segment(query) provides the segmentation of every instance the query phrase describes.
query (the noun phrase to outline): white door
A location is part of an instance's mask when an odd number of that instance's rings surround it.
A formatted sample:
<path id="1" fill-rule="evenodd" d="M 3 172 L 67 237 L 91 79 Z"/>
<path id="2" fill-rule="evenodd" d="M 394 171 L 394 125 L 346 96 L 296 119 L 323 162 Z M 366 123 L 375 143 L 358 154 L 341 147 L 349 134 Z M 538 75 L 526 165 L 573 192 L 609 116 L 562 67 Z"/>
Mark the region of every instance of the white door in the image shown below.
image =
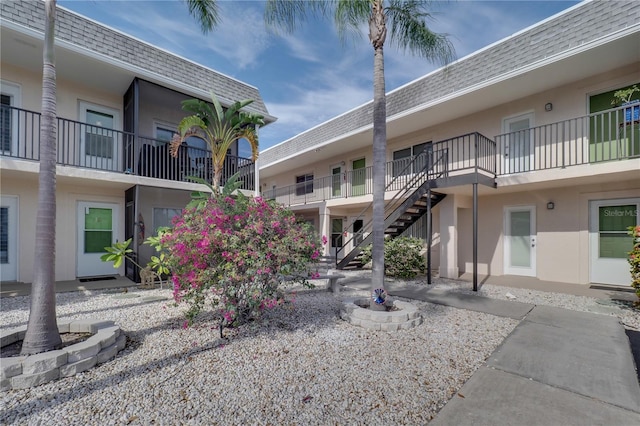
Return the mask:
<path id="1" fill-rule="evenodd" d="M 534 146 L 531 127 L 533 127 L 533 113 L 530 113 L 504 119 L 503 124 L 503 131 L 507 134 L 505 138 L 505 148 L 504 169 L 506 173 L 518 173 L 532 170 L 534 162 Z"/>
<path id="2" fill-rule="evenodd" d="M 116 171 L 120 170 L 120 161 L 119 157 L 121 141 L 120 134 L 111 129 L 118 129 L 118 111 L 106 107 L 80 102 L 80 115 L 85 124 L 82 129 L 81 134 L 80 165 L 88 167 L 103 170 Z"/>
<path id="3" fill-rule="evenodd" d="M 505 229 L 504 233 L 505 239 L 504 246 L 505 274 L 511 275 L 530 276 L 536 276 L 536 231 L 535 206 L 505 207 Z"/>
<path id="4" fill-rule="evenodd" d="M 18 201 L 17 197 L 3 196 L 0 199 L 0 281 L 17 281 L 18 252 L 17 248 L 18 206 Z"/>
<path id="5" fill-rule="evenodd" d="M 78 207 L 77 277 L 109 275 L 117 274 L 117 270 L 113 268 L 113 263 L 100 261 L 100 257 L 107 252 L 103 249 L 117 241 L 116 237 L 118 226 L 118 205 L 107 203 L 79 202 Z"/>
<path id="6" fill-rule="evenodd" d="M 343 195 L 343 186 L 345 181 L 345 177 L 344 169 L 343 165 L 339 164 L 331 167 L 331 198 L 341 198 Z"/>
<path id="7" fill-rule="evenodd" d="M 629 286 L 631 282 L 630 268 L 627 260 L 628 254 L 632 247 L 632 240 L 628 233 L 627 227 L 640 225 L 640 199 L 633 199 L 603 200 L 590 202 L 590 282 L 597 283 Z"/>

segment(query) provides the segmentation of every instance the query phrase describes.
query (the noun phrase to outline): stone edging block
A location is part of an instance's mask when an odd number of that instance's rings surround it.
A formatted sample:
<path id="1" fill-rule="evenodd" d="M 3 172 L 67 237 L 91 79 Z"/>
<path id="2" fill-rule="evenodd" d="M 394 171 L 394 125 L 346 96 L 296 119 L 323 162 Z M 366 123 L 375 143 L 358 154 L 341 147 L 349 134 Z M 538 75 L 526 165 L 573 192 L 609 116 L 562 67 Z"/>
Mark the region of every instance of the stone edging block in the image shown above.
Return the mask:
<path id="1" fill-rule="evenodd" d="M 416 306 L 408 302 L 394 301 L 394 306 L 399 310 L 386 312 L 382 311 L 374 311 L 358 306 L 370 302 L 365 298 L 350 298 L 343 301 L 340 313 L 340 318 L 356 326 L 371 330 L 378 331 L 394 332 L 400 330 L 406 330 L 417 326 L 422 323 L 422 317 Z"/>
<path id="2" fill-rule="evenodd" d="M 60 320 L 58 324 L 59 333 L 89 333 L 94 334 L 86 340 L 66 347 L 60 350 L 51 351 L 29 356 L 21 356 L 4 358 L 0 359 L 0 391 L 7 391 L 13 389 L 24 389 L 40 385 L 59 378 L 72 376 L 89 369 L 98 364 L 106 362 L 114 358 L 126 346 L 126 337 L 113 321 L 97 320 Z M 26 326 L 1 332 L 1 346 L 5 346 L 24 339 L 26 331 Z"/>

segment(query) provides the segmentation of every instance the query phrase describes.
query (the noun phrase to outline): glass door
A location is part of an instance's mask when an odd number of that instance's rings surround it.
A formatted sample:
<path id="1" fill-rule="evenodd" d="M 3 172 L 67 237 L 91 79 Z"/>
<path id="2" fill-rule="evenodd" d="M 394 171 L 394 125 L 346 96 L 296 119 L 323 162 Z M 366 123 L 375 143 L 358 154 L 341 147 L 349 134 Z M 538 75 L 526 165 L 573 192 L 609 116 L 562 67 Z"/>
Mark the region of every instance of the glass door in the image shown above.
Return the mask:
<path id="1" fill-rule="evenodd" d="M 504 254 L 505 266 L 505 274 L 527 276 L 536 276 L 536 241 L 535 210 L 535 206 L 519 206 L 505 208 Z"/>
<path id="2" fill-rule="evenodd" d="M 533 114 L 531 113 L 505 119 L 503 124 L 506 135 L 505 144 L 504 170 L 508 173 L 518 173 L 532 170 L 534 162 L 534 146 L 531 129 L 533 125 Z"/>
<path id="3" fill-rule="evenodd" d="M 331 251 L 331 255 L 334 259 L 336 256 L 337 249 L 341 248 L 343 244 L 343 218 L 331 218 L 331 245 L 330 247 Z M 340 254 L 340 258 L 344 257 L 345 253 L 343 249 Z"/>
<path id="4" fill-rule="evenodd" d="M 338 198 L 342 197 L 342 187 L 344 179 L 344 173 L 342 165 L 338 165 L 331 167 L 331 198 Z"/>
<path id="5" fill-rule="evenodd" d="M 363 158 L 352 162 L 352 175 L 351 190 L 352 196 L 356 196 L 365 195 L 366 181 L 366 172 L 365 159 Z"/>

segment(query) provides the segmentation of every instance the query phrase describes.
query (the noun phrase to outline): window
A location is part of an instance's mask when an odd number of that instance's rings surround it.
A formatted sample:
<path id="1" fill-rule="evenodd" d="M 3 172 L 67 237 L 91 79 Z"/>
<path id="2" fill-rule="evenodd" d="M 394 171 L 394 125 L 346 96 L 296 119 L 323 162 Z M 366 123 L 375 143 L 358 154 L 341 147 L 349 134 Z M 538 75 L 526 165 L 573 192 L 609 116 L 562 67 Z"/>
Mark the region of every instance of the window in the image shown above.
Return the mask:
<path id="1" fill-rule="evenodd" d="M 172 227 L 173 225 L 172 221 L 174 217 L 182 215 L 182 210 L 174 208 L 153 208 L 153 235 L 157 235 L 158 228 L 165 227 Z"/>
<path id="2" fill-rule="evenodd" d="M 174 134 L 177 133 L 176 131 L 171 129 L 161 127 L 157 126 L 159 127 L 156 127 L 156 138 L 158 141 L 165 142 L 170 142 L 172 139 Z"/>
<path id="3" fill-rule="evenodd" d="M 79 116 L 81 121 L 85 123 L 82 128 L 81 165 L 109 169 L 117 166 L 117 153 L 120 148 L 119 143 L 119 134 L 115 131 L 120 127 L 119 118 L 119 111 L 115 109 L 103 106 L 80 101 L 80 111 Z"/>
<path id="4" fill-rule="evenodd" d="M 18 134 L 18 111 L 9 107 L 15 107 L 19 108 L 21 105 L 21 88 L 17 85 L 0 79 L 0 152 L 8 154 L 17 152 Z"/>
<path id="5" fill-rule="evenodd" d="M 110 114 L 100 112 L 86 109 L 86 121 L 88 125 L 86 129 L 85 140 L 85 151 L 86 155 L 91 156 L 113 159 L 114 151 L 114 138 L 113 132 L 106 129 L 113 129 L 114 125 L 114 116 Z"/>
<path id="6" fill-rule="evenodd" d="M 431 142 L 425 142 L 393 152 L 393 160 L 392 169 L 393 177 L 419 172 L 427 166 L 427 155 L 424 150 L 431 145 Z M 418 158 L 414 160 L 415 156 L 421 156 Z"/>
<path id="7" fill-rule="evenodd" d="M 305 174 L 307 175 L 297 176 L 296 179 L 296 195 L 299 196 L 307 194 L 313 193 L 314 187 L 313 182 L 314 178 L 314 174 Z"/>
<path id="8" fill-rule="evenodd" d="M 12 113 L 10 108 L 11 104 L 11 97 L 7 95 L 3 94 L 0 97 L 0 126 L 1 130 L 0 137 L 0 151 L 11 151 L 12 139 Z"/>

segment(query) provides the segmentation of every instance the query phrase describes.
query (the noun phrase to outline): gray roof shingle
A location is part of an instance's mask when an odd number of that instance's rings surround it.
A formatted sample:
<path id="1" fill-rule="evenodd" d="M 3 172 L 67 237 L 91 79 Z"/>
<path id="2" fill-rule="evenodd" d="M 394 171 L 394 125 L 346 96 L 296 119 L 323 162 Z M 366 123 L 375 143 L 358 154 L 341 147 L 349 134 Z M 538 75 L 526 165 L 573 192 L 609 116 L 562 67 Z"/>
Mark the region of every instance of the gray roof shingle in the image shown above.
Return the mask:
<path id="1" fill-rule="evenodd" d="M 251 110 L 267 116 L 268 111 L 257 88 L 188 60 L 181 58 L 147 43 L 141 41 L 63 8 L 58 7 L 56 15 L 56 38 L 80 47 L 129 64 L 208 93 L 212 88 L 222 101 L 234 101 L 240 99 L 254 99 Z M 44 29 L 44 2 L 31 0 L 12 0 L 0 2 L 0 15 L 2 19 L 19 24 L 42 33 Z"/>
<path id="2" fill-rule="evenodd" d="M 434 101 L 443 97 L 528 65 L 633 25 L 637 25 L 640 20 L 640 1 L 595 0 L 583 3 L 552 19 L 544 21 L 525 31 L 521 32 L 411 83 L 387 94 L 387 116 L 392 116 L 425 103 Z M 262 167 L 327 141 L 372 124 L 372 102 L 368 103 L 296 136 L 261 153 L 260 161 Z"/>

